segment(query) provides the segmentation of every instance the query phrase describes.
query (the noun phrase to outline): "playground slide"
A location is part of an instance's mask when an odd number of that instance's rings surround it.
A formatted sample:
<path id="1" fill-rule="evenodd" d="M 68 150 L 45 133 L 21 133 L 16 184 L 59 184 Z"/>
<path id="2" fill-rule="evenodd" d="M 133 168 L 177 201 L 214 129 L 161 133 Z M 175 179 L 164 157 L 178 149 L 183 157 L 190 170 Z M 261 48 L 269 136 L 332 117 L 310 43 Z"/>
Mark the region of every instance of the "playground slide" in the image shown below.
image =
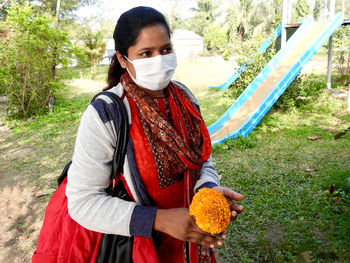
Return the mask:
<path id="1" fill-rule="evenodd" d="M 280 24 L 270 36 L 263 42 L 255 53 L 249 57 L 248 62 L 246 62 L 239 67 L 230 77 L 226 82 L 218 86 L 209 86 L 209 88 L 214 88 L 218 89 L 225 90 L 245 71 L 247 64 L 253 62 L 255 57 L 259 54 L 263 53 L 271 44 L 272 43 L 281 35 L 282 25 Z"/>
<path id="2" fill-rule="evenodd" d="M 211 136 L 212 144 L 217 144 L 241 135 L 245 138 L 259 122 L 280 96 L 305 65 L 316 52 L 343 22 L 343 16 L 341 11 L 331 22 L 314 22 L 312 18 L 307 19 L 288 41 L 284 47 L 278 52 L 258 75 L 220 118 L 215 123 L 208 127 L 209 132 Z"/>

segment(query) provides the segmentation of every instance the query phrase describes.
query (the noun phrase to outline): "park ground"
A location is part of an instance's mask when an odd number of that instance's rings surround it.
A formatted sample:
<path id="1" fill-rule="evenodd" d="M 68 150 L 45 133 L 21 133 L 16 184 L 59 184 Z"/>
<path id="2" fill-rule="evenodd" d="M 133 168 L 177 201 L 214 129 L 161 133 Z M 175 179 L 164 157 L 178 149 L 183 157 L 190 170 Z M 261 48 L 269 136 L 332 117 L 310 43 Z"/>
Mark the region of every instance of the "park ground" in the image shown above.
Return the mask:
<path id="1" fill-rule="evenodd" d="M 222 184 L 244 194 L 245 199 L 242 203 L 245 207 L 245 211 L 236 222 L 230 224 L 227 239 L 219 250 L 220 262 L 350 262 L 350 133 L 337 140 L 333 136 L 350 126 L 350 114 L 346 111 L 345 92 L 340 91 L 337 97 L 324 92 L 318 100 L 301 110 L 271 111 L 248 137 L 213 147 L 213 156 L 218 170 L 222 177 Z M 75 137 L 80 117 L 90 98 L 104 86 L 104 72 L 95 80 L 88 79 L 82 71 L 72 71 L 67 81 L 67 89 L 58 96 L 53 115 L 37 116 L 27 120 L 4 120 L 4 104 L 0 101 L 0 110 L 4 125 L 0 126 L 0 246 L 0 262 L 29 262 L 34 251 L 47 203 L 56 186 L 56 179 L 65 164 L 72 156 Z M 232 72 L 232 63 L 220 61 L 180 61 L 175 77 L 191 88 L 199 100 L 204 118 L 208 125 L 214 122 L 233 101 L 219 92 L 207 89 L 208 84 L 212 85 L 221 84 Z M 315 56 L 302 73 L 313 74 L 319 79 L 325 79 L 326 67 L 326 56 Z"/>

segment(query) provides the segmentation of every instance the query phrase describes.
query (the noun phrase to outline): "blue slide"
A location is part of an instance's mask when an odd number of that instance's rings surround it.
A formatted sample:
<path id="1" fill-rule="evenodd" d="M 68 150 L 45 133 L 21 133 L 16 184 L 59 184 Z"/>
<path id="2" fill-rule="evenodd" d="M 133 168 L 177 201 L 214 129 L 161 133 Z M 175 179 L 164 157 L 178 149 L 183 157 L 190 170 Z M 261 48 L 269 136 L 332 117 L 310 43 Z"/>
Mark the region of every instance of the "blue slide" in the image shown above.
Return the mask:
<path id="1" fill-rule="evenodd" d="M 278 52 L 258 75 L 220 118 L 208 128 L 209 132 L 211 136 L 212 144 L 222 143 L 226 140 L 235 138 L 239 135 L 246 137 L 260 121 L 267 112 L 277 100 L 306 64 L 317 51 L 337 29 L 343 22 L 343 16 L 340 11 L 332 21 L 324 22 L 314 22 L 312 18 L 307 19 L 288 41 L 284 47 Z"/>
<path id="2" fill-rule="evenodd" d="M 255 53 L 249 57 L 248 61 L 242 64 L 231 76 L 226 82 L 221 85 L 217 86 L 209 86 L 209 88 L 214 88 L 218 89 L 225 90 L 245 71 L 247 64 L 253 62 L 256 56 L 264 52 L 281 34 L 282 25 L 280 24 L 270 36 L 263 42 Z"/>

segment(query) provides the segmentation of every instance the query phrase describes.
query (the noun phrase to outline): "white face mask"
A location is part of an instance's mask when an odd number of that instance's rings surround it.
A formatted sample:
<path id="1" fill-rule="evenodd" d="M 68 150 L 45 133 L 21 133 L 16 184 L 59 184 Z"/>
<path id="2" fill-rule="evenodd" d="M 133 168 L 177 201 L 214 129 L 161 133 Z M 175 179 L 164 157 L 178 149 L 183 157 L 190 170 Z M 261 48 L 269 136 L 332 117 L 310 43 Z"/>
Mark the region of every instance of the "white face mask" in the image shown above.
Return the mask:
<path id="1" fill-rule="evenodd" d="M 176 56 L 174 52 L 166 55 L 159 55 L 154 57 L 141 59 L 136 59 L 131 61 L 125 56 L 126 59 L 131 63 L 132 63 L 136 72 L 136 79 L 132 76 L 128 69 L 127 69 L 130 76 L 137 85 L 141 87 L 146 89 L 155 91 L 164 89 L 169 83 L 171 79 L 174 74 L 177 64 Z"/>

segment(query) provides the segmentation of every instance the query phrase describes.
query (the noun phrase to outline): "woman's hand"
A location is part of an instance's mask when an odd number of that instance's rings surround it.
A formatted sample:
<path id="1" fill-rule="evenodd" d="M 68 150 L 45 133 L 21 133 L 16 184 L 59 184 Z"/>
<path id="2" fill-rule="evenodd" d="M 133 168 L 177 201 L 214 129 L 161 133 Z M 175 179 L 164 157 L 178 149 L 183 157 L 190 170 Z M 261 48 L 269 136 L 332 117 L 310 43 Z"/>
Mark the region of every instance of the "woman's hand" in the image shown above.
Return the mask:
<path id="1" fill-rule="evenodd" d="M 230 206 L 231 212 L 231 221 L 236 220 L 237 216 L 244 210 L 243 206 L 236 204 L 235 201 L 241 201 L 244 199 L 243 195 L 240 194 L 236 192 L 229 188 L 217 186 L 211 188 L 219 192 L 225 196 Z"/>
<path id="2" fill-rule="evenodd" d="M 194 217 L 189 214 L 189 210 L 186 208 L 176 208 L 174 209 L 159 209 L 157 210 L 154 222 L 154 229 L 161 232 L 165 233 L 175 238 L 183 241 L 187 241 L 199 244 L 203 246 L 213 248 L 218 245 L 222 245 L 222 239 L 226 238 L 226 235 L 223 233 L 216 235 L 212 235 L 202 230 L 196 225 Z"/>

